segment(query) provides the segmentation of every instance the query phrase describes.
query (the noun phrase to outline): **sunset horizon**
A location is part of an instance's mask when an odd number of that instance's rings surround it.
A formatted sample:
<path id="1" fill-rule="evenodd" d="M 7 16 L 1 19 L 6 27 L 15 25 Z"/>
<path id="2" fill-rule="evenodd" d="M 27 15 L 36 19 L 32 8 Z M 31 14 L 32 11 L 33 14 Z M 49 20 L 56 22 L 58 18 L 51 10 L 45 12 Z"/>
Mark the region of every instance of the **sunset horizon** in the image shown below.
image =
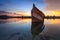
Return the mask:
<path id="1" fill-rule="evenodd" d="M 60 0 L 0 0 L 0 40 L 60 40 Z"/>
<path id="2" fill-rule="evenodd" d="M 35 5 L 35 6 L 45 14 L 46 17 L 47 15 L 50 16 L 60 16 L 60 10 L 59 6 L 60 8 L 59 1 L 55 0 L 56 1 L 52 0 L 53 1 L 47 0 L 35 0 L 37 1 L 33 0 L 5 0 L 7 1 L 3 0 L 0 0 L 0 8 L 1 6 L 0 11 L 4 11 L 14 13 L 23 15 L 27 16 L 31 16 L 31 11 L 34 3 Z M 56 2 L 56 3 L 55 4 L 55 2 Z M 57 6 L 57 4 L 58 4 L 58 5 Z M 25 12 L 25 13 L 24 14 L 24 12 Z M 1 13 L 0 12 L 0 14 L 1 14 Z"/>

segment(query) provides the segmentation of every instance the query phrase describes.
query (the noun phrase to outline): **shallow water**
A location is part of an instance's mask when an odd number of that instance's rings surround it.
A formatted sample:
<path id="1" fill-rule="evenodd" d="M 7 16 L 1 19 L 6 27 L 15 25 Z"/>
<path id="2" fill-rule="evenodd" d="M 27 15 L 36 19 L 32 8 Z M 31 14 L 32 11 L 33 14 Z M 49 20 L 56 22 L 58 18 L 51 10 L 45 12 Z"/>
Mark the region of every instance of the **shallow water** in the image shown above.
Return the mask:
<path id="1" fill-rule="evenodd" d="M 5 19 L 5 20 L 4 19 L 0 19 L 0 40 L 60 40 L 60 19 L 44 19 L 44 23 L 43 23 L 43 26 L 42 25 L 41 23 L 32 23 L 32 21 L 31 18 L 25 18 L 25 19 L 22 19 L 22 18 L 11 18 L 11 19 Z M 34 26 L 34 27 L 33 27 Z M 41 26 L 42 26 L 42 27 Z M 36 28 L 35 28 L 36 27 Z M 39 28 L 38 27 L 39 27 Z M 44 27 L 44 28 L 43 27 Z"/>

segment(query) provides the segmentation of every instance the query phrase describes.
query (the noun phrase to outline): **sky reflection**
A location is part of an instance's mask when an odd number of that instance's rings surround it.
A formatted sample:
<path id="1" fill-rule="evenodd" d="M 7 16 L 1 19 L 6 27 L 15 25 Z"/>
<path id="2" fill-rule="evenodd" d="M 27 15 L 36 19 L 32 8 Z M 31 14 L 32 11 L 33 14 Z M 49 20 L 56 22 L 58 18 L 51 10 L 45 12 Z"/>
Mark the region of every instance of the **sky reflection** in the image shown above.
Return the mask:
<path id="1" fill-rule="evenodd" d="M 3 20 L 0 20 L 0 21 L 2 21 L 3 23 L 0 23 L 0 40 L 32 40 L 32 33 L 31 33 L 31 19 L 18 19 L 19 18 L 7 19 L 3 21 Z M 43 40 L 60 40 L 59 36 L 60 37 L 60 22 L 59 21 L 60 19 L 49 19 L 48 20 L 46 19 L 44 20 L 44 25 L 46 26 L 44 28 L 41 33 L 39 33 L 39 35 L 36 36 L 35 40 L 37 39 L 40 40 L 40 39 L 43 39 Z M 35 27 L 40 27 L 40 24 L 38 26 Z M 57 21 L 56 23 L 55 21 Z M 52 22 L 54 22 L 52 23 Z M 53 20 L 54 20 L 54 21 Z M 5 23 L 4 23 L 5 22 Z"/>

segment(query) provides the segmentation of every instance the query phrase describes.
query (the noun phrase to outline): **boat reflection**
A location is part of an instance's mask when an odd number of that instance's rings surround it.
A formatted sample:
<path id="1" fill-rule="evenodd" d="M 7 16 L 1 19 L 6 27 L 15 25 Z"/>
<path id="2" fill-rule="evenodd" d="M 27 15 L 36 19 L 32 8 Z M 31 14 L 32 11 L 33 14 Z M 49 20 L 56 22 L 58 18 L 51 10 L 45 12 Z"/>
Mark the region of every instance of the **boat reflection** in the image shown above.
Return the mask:
<path id="1" fill-rule="evenodd" d="M 32 22 L 31 31 L 32 35 L 33 35 L 32 39 L 35 40 L 33 39 L 37 36 L 43 31 L 44 27 L 44 22 Z"/>

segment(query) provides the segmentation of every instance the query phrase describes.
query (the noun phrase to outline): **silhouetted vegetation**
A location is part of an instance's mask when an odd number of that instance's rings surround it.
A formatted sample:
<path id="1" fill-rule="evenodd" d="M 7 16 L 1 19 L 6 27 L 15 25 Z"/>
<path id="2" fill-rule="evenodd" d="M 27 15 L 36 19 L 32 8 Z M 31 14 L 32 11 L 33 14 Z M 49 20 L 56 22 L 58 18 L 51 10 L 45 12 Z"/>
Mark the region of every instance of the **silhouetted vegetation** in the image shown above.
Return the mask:
<path id="1" fill-rule="evenodd" d="M 0 15 L 0 19 L 4 19 L 13 18 L 31 18 L 31 16 L 10 16 L 4 15 Z"/>
<path id="2" fill-rule="evenodd" d="M 0 19 L 4 19 L 13 18 L 33 18 L 30 16 L 12 16 L 4 15 L 0 15 Z M 46 16 L 43 18 L 50 19 L 60 19 L 60 16 Z"/>
<path id="3" fill-rule="evenodd" d="M 45 18 L 50 19 L 60 19 L 60 16 L 45 16 Z"/>
<path id="4" fill-rule="evenodd" d="M 6 15 L 0 15 L 0 19 L 6 19 L 10 17 Z"/>

